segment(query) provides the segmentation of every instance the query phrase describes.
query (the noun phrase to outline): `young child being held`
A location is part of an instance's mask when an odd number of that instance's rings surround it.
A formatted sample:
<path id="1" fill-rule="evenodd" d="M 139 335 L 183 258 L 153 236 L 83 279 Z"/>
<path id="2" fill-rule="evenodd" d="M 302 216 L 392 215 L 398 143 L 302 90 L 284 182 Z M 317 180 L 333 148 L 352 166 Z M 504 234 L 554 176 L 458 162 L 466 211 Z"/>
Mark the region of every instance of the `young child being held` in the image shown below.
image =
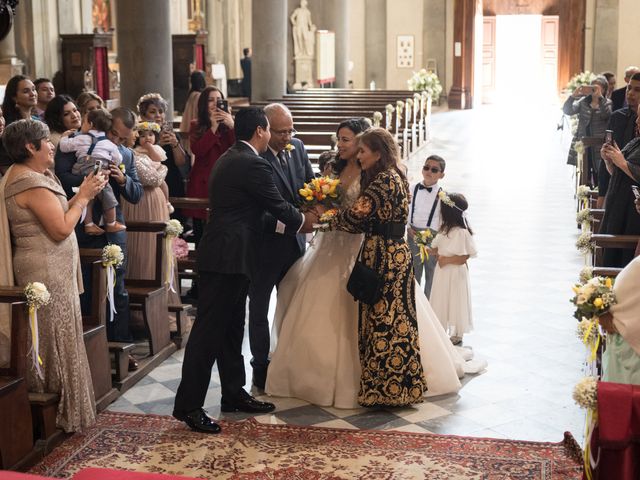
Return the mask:
<path id="1" fill-rule="evenodd" d="M 162 177 L 166 177 L 168 169 L 162 162 L 166 161 L 167 157 L 166 153 L 163 148 L 157 145 L 160 137 L 161 128 L 158 123 L 145 121 L 139 123 L 137 127 L 138 134 L 134 149 L 137 154 L 141 155 L 145 155 L 151 160 L 157 171 Z M 167 206 L 169 213 L 173 213 L 174 209 L 169 200 L 169 193 L 167 183 L 163 182 L 160 187 L 165 197 Z"/>
<path id="2" fill-rule="evenodd" d="M 441 202 L 441 221 L 440 228 L 431 245 L 433 252 L 437 257 L 430 299 L 431 305 L 441 323 L 450 336 L 452 343 L 457 345 L 462 342 L 463 334 L 471 331 L 473 327 L 469 276 L 467 261 L 470 257 L 475 257 L 477 253 L 472 231 L 468 224 L 464 213 L 469 206 L 463 194 L 441 192 L 439 194 Z"/>
<path id="3" fill-rule="evenodd" d="M 105 171 L 108 178 L 110 164 L 118 166 L 122 163 L 122 157 L 116 145 L 107 138 L 106 133 L 112 129 L 112 119 L 110 113 L 102 108 L 88 112 L 84 118 L 79 135 L 70 136 L 75 132 L 71 130 L 64 133 L 59 144 L 61 152 L 76 152 L 76 161 L 72 169 L 72 174 L 85 176 L 93 172 L 98 162 L 101 164 L 100 168 Z M 101 202 L 105 224 L 104 230 L 93 223 L 93 201 L 89 202 L 83 223 L 85 232 L 90 235 L 101 235 L 106 231 L 110 233 L 122 231 L 126 229 L 125 225 L 117 222 L 115 208 L 119 204 L 111 187 L 108 182 L 105 188 L 95 197 Z"/>

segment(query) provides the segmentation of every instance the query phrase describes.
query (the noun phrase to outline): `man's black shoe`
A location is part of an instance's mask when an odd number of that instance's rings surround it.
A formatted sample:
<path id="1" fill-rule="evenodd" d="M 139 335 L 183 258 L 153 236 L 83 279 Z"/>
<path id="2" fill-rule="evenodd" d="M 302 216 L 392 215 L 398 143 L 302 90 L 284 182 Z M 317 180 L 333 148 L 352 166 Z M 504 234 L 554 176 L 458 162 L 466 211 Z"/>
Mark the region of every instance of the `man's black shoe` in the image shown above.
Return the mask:
<path id="1" fill-rule="evenodd" d="M 184 422 L 193 430 L 205 433 L 219 433 L 221 430 L 220 426 L 211 419 L 202 408 L 200 408 L 187 413 L 176 411 L 173 412 L 173 417 Z"/>
<path id="2" fill-rule="evenodd" d="M 258 413 L 267 413 L 275 410 L 275 405 L 271 403 L 257 400 L 242 389 L 240 397 L 233 401 L 226 401 L 223 397 L 221 400 L 221 412 L 235 412 Z"/>

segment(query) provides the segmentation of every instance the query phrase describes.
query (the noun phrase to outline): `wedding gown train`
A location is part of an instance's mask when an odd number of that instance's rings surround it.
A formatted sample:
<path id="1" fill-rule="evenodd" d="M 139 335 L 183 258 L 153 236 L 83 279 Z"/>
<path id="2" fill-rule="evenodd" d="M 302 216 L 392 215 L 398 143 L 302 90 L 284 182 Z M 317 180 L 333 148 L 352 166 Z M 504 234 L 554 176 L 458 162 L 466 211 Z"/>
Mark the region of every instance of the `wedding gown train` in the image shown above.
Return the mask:
<path id="1" fill-rule="evenodd" d="M 316 235 L 305 255 L 294 264 L 280 284 L 271 341 L 272 354 L 265 389 L 270 396 L 295 397 L 316 405 L 350 409 L 359 407 L 357 400 L 361 371 L 358 349 L 358 304 L 346 290 L 346 284 L 362 242 L 362 236 L 340 232 L 324 232 Z M 461 388 L 460 379 L 465 373 L 465 360 L 450 341 L 421 289 L 416 286 L 416 305 L 421 357 L 428 388 L 427 397 L 457 392 Z M 358 197 L 357 185 L 346 193 L 349 198 Z"/>

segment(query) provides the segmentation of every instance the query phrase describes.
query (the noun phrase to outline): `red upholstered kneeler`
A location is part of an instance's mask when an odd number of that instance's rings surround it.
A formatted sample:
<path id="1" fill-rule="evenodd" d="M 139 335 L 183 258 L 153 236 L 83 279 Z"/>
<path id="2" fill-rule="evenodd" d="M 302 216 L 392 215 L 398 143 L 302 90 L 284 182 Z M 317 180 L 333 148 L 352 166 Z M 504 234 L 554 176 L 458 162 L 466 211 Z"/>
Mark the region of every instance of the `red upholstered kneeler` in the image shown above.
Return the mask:
<path id="1" fill-rule="evenodd" d="M 600 459 L 594 477 L 600 480 L 640 480 L 640 386 L 605 382 L 598 382 L 598 427 L 594 433 L 592 445 L 595 457 L 598 447 L 600 450 Z"/>
<path id="2" fill-rule="evenodd" d="M 152 473 L 136 472 L 116 470 L 96 468 L 87 468 L 78 472 L 73 476 L 73 480 L 193 480 L 193 477 L 189 477 L 173 475 Z"/>

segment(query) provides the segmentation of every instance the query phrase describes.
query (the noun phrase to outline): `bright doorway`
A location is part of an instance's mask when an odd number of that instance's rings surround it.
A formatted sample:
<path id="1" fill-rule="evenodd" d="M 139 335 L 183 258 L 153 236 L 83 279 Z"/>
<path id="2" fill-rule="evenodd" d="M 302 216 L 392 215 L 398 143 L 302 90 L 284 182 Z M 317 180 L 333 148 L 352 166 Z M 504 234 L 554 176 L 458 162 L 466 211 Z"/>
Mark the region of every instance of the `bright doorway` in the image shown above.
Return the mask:
<path id="1" fill-rule="evenodd" d="M 553 102 L 557 97 L 558 33 L 558 17 L 537 15 L 500 15 L 493 17 L 483 17 L 482 42 L 482 103 L 507 103 L 511 104 L 515 101 Z"/>

